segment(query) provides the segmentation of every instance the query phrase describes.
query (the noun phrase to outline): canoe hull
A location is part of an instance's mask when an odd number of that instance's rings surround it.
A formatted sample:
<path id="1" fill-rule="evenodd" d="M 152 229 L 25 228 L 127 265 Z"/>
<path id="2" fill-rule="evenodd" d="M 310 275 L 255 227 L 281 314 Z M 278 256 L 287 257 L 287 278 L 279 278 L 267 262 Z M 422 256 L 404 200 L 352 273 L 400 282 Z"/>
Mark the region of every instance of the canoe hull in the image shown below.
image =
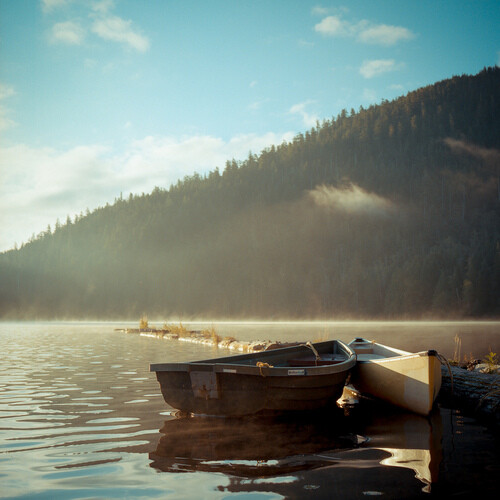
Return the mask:
<path id="1" fill-rule="evenodd" d="M 366 394 L 411 411 L 421 415 L 429 415 L 441 386 L 441 364 L 435 351 L 428 351 L 417 353 L 406 353 L 398 351 L 402 354 L 376 359 L 363 359 L 363 355 L 358 354 L 357 364 L 353 372 L 352 383 L 362 394 Z"/>
<path id="2" fill-rule="evenodd" d="M 266 354 L 262 353 L 258 356 L 243 355 L 200 362 L 158 365 L 152 365 L 151 371 L 155 371 L 165 401 L 174 408 L 187 412 L 196 414 L 238 416 L 247 415 L 265 411 L 303 411 L 316 410 L 330 406 L 335 406 L 336 401 L 341 395 L 348 373 L 355 364 L 355 354 L 346 346 L 348 350 L 344 361 L 332 365 L 316 366 L 286 366 L 284 362 L 288 349 L 295 358 L 300 351 L 297 347 L 278 349 Z M 264 366 L 255 366 L 260 359 Z"/>

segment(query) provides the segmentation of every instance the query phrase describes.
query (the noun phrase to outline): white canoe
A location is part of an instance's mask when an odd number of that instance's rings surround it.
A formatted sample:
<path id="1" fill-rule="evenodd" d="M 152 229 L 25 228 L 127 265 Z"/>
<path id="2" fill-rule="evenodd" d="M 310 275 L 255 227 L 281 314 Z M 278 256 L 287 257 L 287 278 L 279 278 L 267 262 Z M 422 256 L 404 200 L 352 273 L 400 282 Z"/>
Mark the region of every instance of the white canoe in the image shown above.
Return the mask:
<path id="1" fill-rule="evenodd" d="M 412 353 L 383 345 L 361 338 L 357 338 L 348 344 L 355 352 L 357 356 L 357 363 L 353 373 L 352 385 L 362 394 L 366 394 L 422 415 L 429 415 L 441 386 L 441 364 L 438 353 L 434 350 Z"/>

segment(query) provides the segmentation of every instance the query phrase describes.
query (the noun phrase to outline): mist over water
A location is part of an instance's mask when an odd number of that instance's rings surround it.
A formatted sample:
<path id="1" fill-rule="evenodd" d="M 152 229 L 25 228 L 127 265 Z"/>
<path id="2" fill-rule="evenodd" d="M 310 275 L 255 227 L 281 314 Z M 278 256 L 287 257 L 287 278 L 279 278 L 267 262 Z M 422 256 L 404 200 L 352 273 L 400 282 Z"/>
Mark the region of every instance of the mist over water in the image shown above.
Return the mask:
<path id="1" fill-rule="evenodd" d="M 491 350 L 497 352 L 500 348 L 500 322 L 496 321 L 473 322 L 447 321 L 301 321 L 282 320 L 272 321 L 214 321 L 199 320 L 182 322 L 187 328 L 197 330 L 214 326 L 220 337 L 232 336 L 242 341 L 265 340 L 288 342 L 305 341 L 319 341 L 333 339 L 338 339 L 348 343 L 356 337 L 362 337 L 412 352 L 434 349 L 450 359 L 453 355 L 456 347 L 456 338 L 460 338 L 462 355 L 473 355 L 478 358 L 482 358 Z M 163 322 L 157 322 L 160 327 Z"/>
<path id="2" fill-rule="evenodd" d="M 112 331 L 122 323 L 0 323 L 2 354 L 0 361 L 0 497 L 15 498 L 225 498 L 237 493 L 251 494 L 253 498 L 330 498 L 350 491 L 353 499 L 374 491 L 393 498 L 425 498 L 429 491 L 470 492 L 469 468 L 475 466 L 474 489 L 491 494 L 497 486 L 492 473 L 499 457 L 494 436 L 483 425 L 453 409 L 438 408 L 430 420 L 377 405 L 347 418 L 342 414 L 294 420 L 176 418 L 175 411 L 163 401 L 155 375 L 149 372 L 149 363 L 194 360 L 226 355 L 228 351 L 182 342 L 155 339 Z M 491 342 L 491 348 L 498 344 L 498 323 L 434 324 L 371 323 L 232 323 L 213 323 L 219 336 L 231 335 L 239 339 L 314 340 L 337 338 L 347 341 L 360 335 L 403 348 L 453 350 L 453 339 L 457 332 L 463 336 L 462 349 Z M 201 323 L 186 323 L 186 327 L 201 328 Z"/>

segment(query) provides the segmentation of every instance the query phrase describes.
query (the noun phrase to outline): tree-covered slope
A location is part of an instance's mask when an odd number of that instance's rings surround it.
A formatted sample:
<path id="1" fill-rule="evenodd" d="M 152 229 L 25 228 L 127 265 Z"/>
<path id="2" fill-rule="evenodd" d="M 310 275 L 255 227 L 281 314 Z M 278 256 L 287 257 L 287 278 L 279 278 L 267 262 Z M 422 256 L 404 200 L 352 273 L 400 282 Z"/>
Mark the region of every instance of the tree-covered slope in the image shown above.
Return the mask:
<path id="1" fill-rule="evenodd" d="M 38 236 L 20 248 L 0 255 L 0 315 L 5 318 L 62 317 L 90 318 L 154 316 L 247 317 L 312 317 L 333 318 L 356 317 L 486 316 L 500 314 L 500 68 L 487 68 L 477 75 L 456 77 L 366 109 L 346 111 L 285 143 L 270 148 L 241 162 L 228 161 L 223 169 L 215 168 L 206 178 L 194 174 L 168 189 L 156 188 L 151 194 L 121 199 Z"/>

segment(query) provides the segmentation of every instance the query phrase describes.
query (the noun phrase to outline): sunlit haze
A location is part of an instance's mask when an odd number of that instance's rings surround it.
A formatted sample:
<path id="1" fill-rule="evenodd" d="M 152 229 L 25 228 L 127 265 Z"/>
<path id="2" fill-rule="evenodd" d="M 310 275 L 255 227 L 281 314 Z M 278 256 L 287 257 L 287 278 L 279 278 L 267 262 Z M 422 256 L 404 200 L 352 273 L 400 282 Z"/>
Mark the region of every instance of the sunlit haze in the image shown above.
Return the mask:
<path id="1" fill-rule="evenodd" d="M 273 144 L 279 144 L 346 109 L 370 106 L 455 75 L 470 74 L 500 63 L 500 3 L 496 1 L 426 1 L 374 2 L 369 0 L 344 2 L 290 1 L 202 1 L 75 0 L 1 0 L 0 13 L 0 251 L 9 249 L 70 216 L 113 202 L 122 194 L 149 192 L 156 186 L 167 188 L 185 176 L 224 168 L 225 161 L 234 158 L 240 160 Z M 381 211 L 390 210 L 384 200 L 369 197 L 354 186 L 350 194 L 356 197 L 356 207 L 376 204 Z M 314 194 L 318 204 L 335 203 L 347 207 L 347 201 L 333 191 L 321 190 Z"/>

